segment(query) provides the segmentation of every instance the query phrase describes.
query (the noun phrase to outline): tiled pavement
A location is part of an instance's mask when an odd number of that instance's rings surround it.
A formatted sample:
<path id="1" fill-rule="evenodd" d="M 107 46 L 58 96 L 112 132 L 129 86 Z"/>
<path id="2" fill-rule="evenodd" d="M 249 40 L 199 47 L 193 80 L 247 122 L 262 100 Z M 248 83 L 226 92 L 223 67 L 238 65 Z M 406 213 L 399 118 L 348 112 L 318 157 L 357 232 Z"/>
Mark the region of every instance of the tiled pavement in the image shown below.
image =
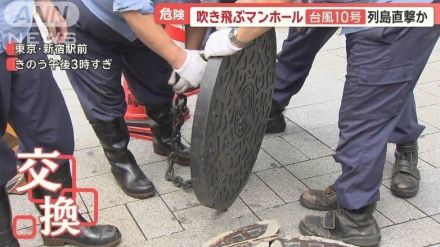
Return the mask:
<path id="1" fill-rule="evenodd" d="M 76 156 L 79 164 L 78 183 L 81 187 L 96 187 L 99 192 L 99 222 L 118 225 L 123 235 L 122 246 L 196 246 L 219 233 L 264 219 L 275 219 L 280 223 L 282 232 L 291 235 L 299 235 L 298 224 L 301 218 L 308 214 L 321 214 L 301 207 L 298 200 L 302 191 L 308 188 L 322 188 L 335 180 L 340 172 L 340 167 L 332 158 L 338 139 L 337 119 L 345 72 L 345 52 L 344 37 L 335 36 L 326 45 L 318 56 L 304 88 L 292 101 L 285 113 L 289 121 L 287 131 L 283 134 L 266 136 L 251 178 L 239 198 L 227 212 L 220 213 L 200 205 L 192 192 L 179 189 L 164 180 L 165 159 L 153 153 L 150 142 L 135 140 L 131 142 L 130 147 L 146 174 L 154 181 L 159 193 L 156 197 L 145 200 L 134 199 L 122 193 L 112 178 L 109 167 L 97 140 L 83 114 L 75 94 L 64 75 L 59 72 L 55 73 L 68 104 L 76 131 Z M 419 118 L 427 127 L 420 141 L 420 166 L 422 170 L 422 179 L 419 193 L 415 198 L 404 200 L 393 196 L 389 188 L 393 157 L 393 145 L 389 146 L 388 162 L 385 167 L 381 198 L 375 215 L 382 229 L 382 246 L 440 246 L 440 68 L 440 47 L 438 44 L 416 89 Z M 25 202 L 25 198 L 13 196 L 12 200 L 14 214 L 35 213 L 35 209 Z M 83 204 L 81 210 L 86 214 L 92 214 L 92 197 L 82 193 Z M 40 238 L 30 241 L 22 241 L 22 246 L 38 246 L 42 244 Z M 188 142 L 191 135 L 190 122 L 185 126 L 184 137 Z M 189 178 L 189 168 L 178 167 L 177 173 Z M 280 45 L 286 34 L 286 30 L 282 29 L 278 31 Z M 20 226 L 21 232 L 30 232 L 25 223 Z M 192 98 L 189 102 L 193 110 L 196 100 Z"/>

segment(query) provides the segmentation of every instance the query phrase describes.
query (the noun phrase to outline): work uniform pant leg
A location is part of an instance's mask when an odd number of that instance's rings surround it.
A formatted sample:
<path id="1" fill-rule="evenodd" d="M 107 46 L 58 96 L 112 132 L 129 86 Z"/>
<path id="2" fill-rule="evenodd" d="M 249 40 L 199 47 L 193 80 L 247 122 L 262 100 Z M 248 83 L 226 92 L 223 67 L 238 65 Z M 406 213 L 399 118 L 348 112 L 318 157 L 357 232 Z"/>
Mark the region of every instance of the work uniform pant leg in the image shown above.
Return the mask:
<path id="1" fill-rule="evenodd" d="M 381 184 L 385 159 L 387 141 L 391 138 L 394 130 L 413 103 L 413 91 L 416 84 L 440 35 L 440 26 L 430 28 L 374 28 L 347 35 L 347 53 L 348 65 L 346 81 L 339 116 L 340 140 L 336 152 L 335 158 L 342 166 L 342 174 L 335 183 L 339 205 L 343 208 L 350 209 L 358 209 L 371 204 L 379 200 L 379 188 Z"/>

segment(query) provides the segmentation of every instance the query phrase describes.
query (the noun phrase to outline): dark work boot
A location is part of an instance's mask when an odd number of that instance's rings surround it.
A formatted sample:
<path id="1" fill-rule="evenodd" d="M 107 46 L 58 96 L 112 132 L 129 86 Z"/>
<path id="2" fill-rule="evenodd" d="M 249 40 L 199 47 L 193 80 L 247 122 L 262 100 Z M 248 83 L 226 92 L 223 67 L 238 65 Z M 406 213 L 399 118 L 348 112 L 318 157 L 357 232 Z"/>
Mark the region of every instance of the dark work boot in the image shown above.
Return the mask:
<path id="1" fill-rule="evenodd" d="M 153 149 L 156 154 L 167 156 L 171 152 L 172 146 L 172 140 L 173 122 L 174 114 L 172 111 L 172 106 L 169 104 L 164 104 L 162 105 L 150 105 L 145 109 L 148 115 L 155 123 L 151 125 L 152 132 L 154 136 L 153 143 Z M 184 166 L 190 166 L 190 148 L 181 142 L 177 144 L 178 148 L 177 163 Z"/>
<path id="2" fill-rule="evenodd" d="M 145 175 L 138 165 L 132 153 L 127 147 L 130 139 L 127 127 L 124 119 L 116 119 L 112 122 L 102 122 L 100 121 L 91 123 L 92 126 L 104 150 L 104 152 L 111 166 L 111 171 L 119 185 L 126 194 L 132 197 L 142 199 L 150 197 L 155 194 L 155 189 L 153 184 Z"/>
<path id="3" fill-rule="evenodd" d="M 371 205 L 358 210 L 349 210 L 341 209 L 328 211 L 324 217 L 318 216 L 306 216 L 300 223 L 299 227 L 303 235 L 310 236 L 314 236 L 331 239 L 342 241 L 348 244 L 359 246 L 377 246 L 381 239 L 380 230 L 376 221 L 373 216 L 373 213 L 375 209 L 375 204 Z"/>
<path id="4" fill-rule="evenodd" d="M 42 239 L 45 246 L 62 246 L 67 244 L 82 247 L 111 247 L 119 245 L 121 241 L 121 233 L 115 226 L 109 225 L 98 225 L 90 227 L 79 227 L 80 233 L 78 236 L 73 236 L 68 233 L 64 233 L 63 235 L 56 237 L 50 237 L 42 236 Z M 69 164 L 65 163 L 60 165 L 60 168 L 53 174 L 49 175 L 47 180 L 56 183 L 61 183 L 63 189 L 72 188 L 72 179 L 70 173 L 70 168 Z M 61 190 L 56 192 L 51 192 L 38 187 L 32 190 L 33 198 L 38 199 L 42 199 L 46 196 L 49 196 L 54 199 L 59 198 Z M 80 222 L 88 222 L 79 213 L 78 218 Z M 43 215 L 43 211 L 37 203 L 36 206 L 37 210 Z M 73 195 L 70 193 L 65 193 L 64 196 L 69 198 Z"/>
<path id="5" fill-rule="evenodd" d="M 20 246 L 18 241 L 17 240 L 14 236 L 12 230 L 12 215 L 8 194 L 5 187 L 6 186 L 0 186 L 0 246 L 5 247 L 18 247 Z"/>
<path id="6" fill-rule="evenodd" d="M 418 148 L 417 141 L 400 144 L 396 144 L 395 158 L 395 162 L 394 166 L 392 179 L 391 184 L 391 190 L 394 195 L 404 198 L 408 198 L 413 197 L 418 193 L 419 187 L 420 173 L 417 167 L 418 161 Z"/>
<path id="7" fill-rule="evenodd" d="M 310 189 L 306 191 L 301 195 L 300 200 L 301 205 L 309 209 L 323 211 L 328 211 L 337 209 L 338 207 L 336 192 L 336 191 L 333 186 L 333 185 L 327 187 L 324 191 L 312 189 Z"/>
<path id="8" fill-rule="evenodd" d="M 286 124 L 284 116 L 282 113 L 284 111 L 284 107 L 280 105 L 274 100 L 272 100 L 271 110 L 267 124 L 266 131 L 266 133 L 279 133 L 284 132 L 286 128 Z"/>

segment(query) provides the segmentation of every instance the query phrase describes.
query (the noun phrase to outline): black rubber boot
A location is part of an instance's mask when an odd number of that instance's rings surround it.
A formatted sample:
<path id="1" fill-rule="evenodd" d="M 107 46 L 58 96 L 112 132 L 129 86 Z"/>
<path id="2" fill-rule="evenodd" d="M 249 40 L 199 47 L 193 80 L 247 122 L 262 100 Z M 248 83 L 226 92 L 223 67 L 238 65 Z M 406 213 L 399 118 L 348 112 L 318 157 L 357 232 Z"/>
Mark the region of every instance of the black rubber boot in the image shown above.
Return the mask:
<path id="1" fill-rule="evenodd" d="M 371 205 L 358 210 L 349 210 L 341 209 L 329 211 L 327 213 L 324 217 L 316 216 L 306 216 L 300 223 L 299 227 L 303 235 L 310 236 L 314 236 L 336 240 L 342 241 L 348 244 L 359 246 L 377 246 L 381 239 L 380 230 L 376 221 L 373 216 L 373 213 L 375 209 L 375 204 Z"/>
<path id="2" fill-rule="evenodd" d="M 6 190 L 5 186 L 1 186 L 0 189 L 0 246 L 5 247 L 20 247 L 19 243 L 15 237 L 14 237 L 11 224 L 12 224 L 12 215 L 11 208 L 7 191 Z"/>
<path id="3" fill-rule="evenodd" d="M 146 108 L 146 111 L 148 115 L 155 123 L 151 125 L 152 132 L 154 137 L 153 142 L 153 149 L 155 153 L 161 155 L 166 156 L 171 152 L 172 146 L 172 140 L 173 122 L 174 114 L 172 111 L 172 106 L 169 104 L 165 104 L 161 105 L 151 105 Z M 190 148 L 181 142 L 178 144 L 178 148 L 177 163 L 184 166 L 190 166 Z"/>
<path id="4" fill-rule="evenodd" d="M 419 187 L 420 173 L 417 167 L 418 161 L 418 148 L 417 141 L 415 141 L 396 145 L 395 158 L 395 162 L 394 166 L 392 179 L 391 184 L 391 190 L 394 195 L 404 198 L 408 198 L 413 197 L 418 193 Z"/>
<path id="5" fill-rule="evenodd" d="M 284 111 L 284 107 L 280 106 L 275 100 L 272 100 L 270 115 L 268 120 L 266 129 L 266 133 L 279 133 L 284 132 L 286 128 L 286 124 L 284 116 L 282 113 Z"/>
<path id="6" fill-rule="evenodd" d="M 73 236 L 67 233 L 57 237 L 48 237 L 42 236 L 42 239 L 45 246 L 62 246 L 67 244 L 82 247 L 111 247 L 119 245 L 121 241 L 121 233 L 115 226 L 109 225 L 98 225 L 91 227 L 79 227 L 80 233 L 78 236 Z M 46 180 L 56 183 L 60 183 L 64 189 L 72 187 L 72 179 L 70 173 L 70 168 L 69 164 L 65 163 L 60 166 L 60 167 L 55 173 L 50 175 Z M 60 196 L 60 191 L 55 192 L 51 192 L 38 187 L 32 191 L 34 199 L 42 199 L 46 196 L 49 196 L 55 199 Z M 81 216 L 78 212 L 79 222 L 88 222 Z M 36 206 L 37 210 L 42 214 L 42 210 L 37 203 Z M 64 193 L 67 198 L 72 197 L 71 193 Z"/>
<path id="7" fill-rule="evenodd" d="M 324 191 L 320 190 L 310 189 L 306 191 L 301 195 L 300 200 L 301 205 L 309 209 L 323 211 L 328 211 L 337 209 L 338 207 L 336 192 L 333 186 L 331 185 L 332 186 L 328 186 Z"/>
<path id="8" fill-rule="evenodd" d="M 93 122 L 91 124 L 104 150 L 104 152 L 111 166 L 111 171 L 119 185 L 126 194 L 132 197 L 142 199 L 150 197 L 155 194 L 155 189 L 153 184 L 145 175 L 138 165 L 132 153 L 127 147 L 130 139 L 127 127 L 124 119 L 116 119 L 112 122 Z"/>

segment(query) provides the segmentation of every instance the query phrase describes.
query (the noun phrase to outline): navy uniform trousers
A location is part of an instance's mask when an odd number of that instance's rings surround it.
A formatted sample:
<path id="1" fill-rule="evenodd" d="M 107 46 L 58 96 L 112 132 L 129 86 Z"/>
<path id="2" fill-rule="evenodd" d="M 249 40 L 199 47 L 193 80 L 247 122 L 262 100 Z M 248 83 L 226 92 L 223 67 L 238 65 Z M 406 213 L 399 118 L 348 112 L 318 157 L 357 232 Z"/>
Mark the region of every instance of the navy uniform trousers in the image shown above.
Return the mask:
<path id="1" fill-rule="evenodd" d="M 355 170 L 350 173 L 345 174 L 338 180 L 337 187 L 340 205 L 349 209 L 356 209 L 378 199 L 378 190 L 382 176 L 383 167 L 385 162 L 386 142 L 401 143 L 417 140 L 425 127 L 418 123 L 414 98 L 411 90 L 402 110 L 399 114 L 399 118 L 390 134 L 380 133 L 381 146 L 375 146 L 379 144 L 368 138 L 357 142 L 352 142 L 350 136 L 354 133 L 354 138 L 358 134 L 369 135 L 369 131 L 377 131 L 373 128 L 360 124 L 362 128 L 358 128 L 350 121 L 351 117 L 346 118 L 346 114 L 353 114 L 346 109 L 353 103 L 343 99 L 340 113 L 339 126 L 341 128 L 340 141 L 335 158 L 345 167 L 351 167 Z M 278 55 L 277 70 L 273 99 L 283 106 L 288 105 L 291 97 L 300 91 L 309 73 L 317 53 L 336 31 L 336 28 L 312 28 L 306 33 L 299 33 L 291 27 L 288 38 L 283 43 L 282 51 Z M 364 101 L 358 107 L 373 108 L 378 109 L 387 106 L 382 106 L 385 101 L 394 102 L 394 93 L 384 93 L 378 98 L 362 89 L 356 89 L 359 94 L 351 95 L 356 92 L 347 90 L 355 78 L 347 77 L 344 93 L 344 99 L 348 97 L 357 102 Z M 356 189 L 358 185 L 347 182 L 340 182 L 347 178 L 359 180 L 358 174 L 359 172 L 365 180 L 360 183 L 364 185 Z M 378 53 L 374 51 L 370 52 L 368 47 L 360 47 L 359 52 L 376 58 Z M 347 36 L 354 36 L 371 33 L 383 32 L 379 29 L 363 30 L 358 34 L 351 34 Z M 350 48 L 351 42 L 347 38 L 347 55 L 352 59 L 357 57 L 352 55 L 354 50 Z M 349 204 L 347 198 L 352 196 L 365 199 L 356 200 Z M 402 72 L 393 71 L 396 77 Z M 390 86 L 383 86 L 377 93 Z M 375 80 L 379 80 L 382 76 L 374 76 Z M 387 29 L 383 33 L 387 34 L 392 29 Z M 382 104 L 375 108 L 374 104 Z M 341 127 L 347 127 L 348 132 Z M 369 74 L 363 77 L 369 78 Z M 367 152 L 360 156 L 362 152 Z M 364 73 L 369 72 L 365 69 Z"/>
<path id="2" fill-rule="evenodd" d="M 357 209 L 371 204 L 379 200 L 379 188 L 381 184 L 386 153 L 387 141 L 394 142 L 404 142 L 416 140 L 425 128 L 417 123 L 413 91 L 421 74 L 440 35 L 440 26 L 429 28 L 374 28 L 346 35 L 347 63 L 347 74 L 339 116 L 340 139 L 334 159 L 342 165 L 342 174 L 336 181 L 335 185 L 339 204 L 342 208 L 351 209 Z"/>
<path id="3" fill-rule="evenodd" d="M 6 63 L 7 55 L 1 52 L 0 57 L 0 136 L 4 135 L 7 123 L 10 122 L 20 139 L 20 152 L 33 153 L 34 148 L 44 148 L 44 152 L 50 152 L 57 150 L 63 154 L 69 155 L 73 154 L 74 148 L 74 143 L 73 130 L 69 114 L 61 92 L 49 68 L 44 70 L 23 70 L 16 72 L 12 72 L 6 71 Z M 11 148 L 0 138 L 0 184 L 2 186 L 6 184 L 16 173 L 17 167 L 17 160 L 15 154 Z M 31 55 L 20 55 L 19 58 L 25 60 L 34 60 L 38 61 L 48 58 L 43 54 L 40 53 Z M 35 34 L 40 34 L 37 28 L 30 31 Z M 43 41 L 39 37 L 38 43 L 43 45 Z"/>
<path id="4" fill-rule="evenodd" d="M 68 76 L 84 110 L 86 117 L 90 122 L 99 121 L 110 122 L 117 118 L 121 118 L 125 115 L 126 109 L 125 95 L 121 83 L 122 72 L 127 80 L 131 91 L 135 96 L 139 103 L 145 106 L 171 103 L 174 93 L 168 82 L 172 72 L 172 67 L 162 58 L 138 40 L 130 42 L 99 19 L 80 1 L 74 0 L 73 3 L 78 6 L 80 14 L 79 22 L 68 30 L 76 34 L 77 44 L 86 44 L 88 48 L 88 54 L 82 55 L 71 54 L 62 57 L 70 59 L 81 59 L 98 60 L 112 59 L 111 70 L 100 69 L 96 70 L 84 70 L 68 71 Z"/>

